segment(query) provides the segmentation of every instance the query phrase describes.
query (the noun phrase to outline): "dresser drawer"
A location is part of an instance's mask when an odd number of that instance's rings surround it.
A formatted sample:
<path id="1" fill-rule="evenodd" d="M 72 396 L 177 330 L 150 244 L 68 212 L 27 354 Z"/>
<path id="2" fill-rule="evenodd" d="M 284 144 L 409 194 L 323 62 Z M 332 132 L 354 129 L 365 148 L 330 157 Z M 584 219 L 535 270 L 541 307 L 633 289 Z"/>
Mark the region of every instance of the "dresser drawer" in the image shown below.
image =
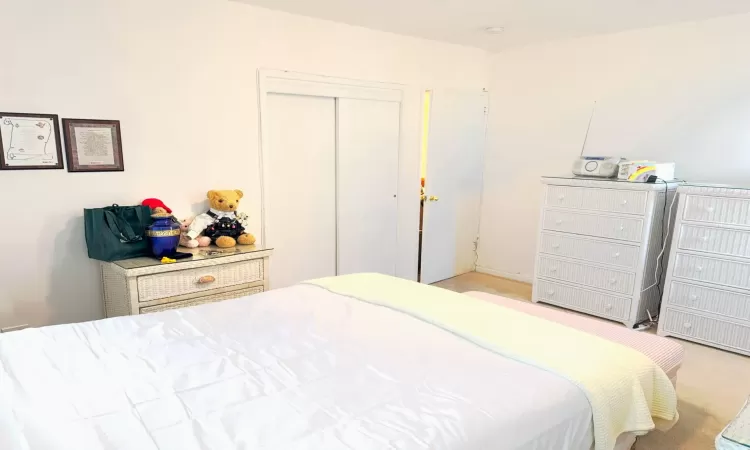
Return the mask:
<path id="1" fill-rule="evenodd" d="M 681 249 L 692 250 L 725 255 L 744 257 L 750 257 L 750 231 L 746 231 L 724 228 L 705 227 L 687 224 L 680 226 L 678 247 Z"/>
<path id="2" fill-rule="evenodd" d="M 140 314 L 152 313 L 157 312 L 188 307 L 227 300 L 255 294 L 263 292 L 263 287 L 254 287 L 254 288 L 238 290 L 220 294 L 183 301 L 175 302 L 140 308 Z"/>
<path id="3" fill-rule="evenodd" d="M 584 312 L 620 320 L 628 320 L 630 315 L 631 303 L 630 299 L 610 295 L 557 283 L 546 280 L 537 280 L 534 287 L 534 293 L 535 299 Z"/>
<path id="4" fill-rule="evenodd" d="M 571 234 L 561 234 L 550 232 L 542 232 L 539 252 L 543 253 L 573 258 L 598 263 L 609 264 L 631 269 L 636 269 L 640 248 L 636 246 L 606 241 L 602 241 Z"/>
<path id="5" fill-rule="evenodd" d="M 550 185 L 547 187 L 546 206 L 579 209 L 596 211 L 643 215 L 646 211 L 646 205 L 649 193 L 641 191 L 589 188 Z"/>
<path id="6" fill-rule="evenodd" d="M 693 195 L 686 195 L 684 212 L 683 216 L 685 220 L 750 226 L 750 199 Z"/>
<path id="7" fill-rule="evenodd" d="M 682 278 L 744 289 L 750 289 L 750 264 L 681 253 L 677 253 L 675 262 L 673 276 Z"/>
<path id="8" fill-rule="evenodd" d="M 726 346 L 746 352 L 750 352 L 750 326 L 740 325 L 729 322 L 672 309 L 668 309 L 667 313 L 664 318 L 664 329 L 674 334 L 697 339 L 708 343 Z"/>
<path id="9" fill-rule="evenodd" d="M 667 303 L 673 305 L 699 310 L 734 318 L 750 321 L 750 295 L 741 294 L 733 292 L 685 283 L 679 282 L 672 282 Z"/>
<path id="10" fill-rule="evenodd" d="M 544 209 L 542 229 L 598 237 L 637 242 L 641 242 L 644 220 L 639 218 L 604 216 L 580 212 L 551 209 Z"/>
<path id="11" fill-rule="evenodd" d="M 137 280 L 139 302 L 145 302 L 224 287 L 231 286 L 263 280 L 263 260 L 257 259 L 194 269 L 139 276 Z"/>
<path id="12" fill-rule="evenodd" d="M 556 279 L 623 294 L 632 294 L 635 276 L 634 273 L 593 266 L 577 262 L 552 258 L 544 255 L 540 255 L 537 269 L 537 273 L 540 277 Z"/>

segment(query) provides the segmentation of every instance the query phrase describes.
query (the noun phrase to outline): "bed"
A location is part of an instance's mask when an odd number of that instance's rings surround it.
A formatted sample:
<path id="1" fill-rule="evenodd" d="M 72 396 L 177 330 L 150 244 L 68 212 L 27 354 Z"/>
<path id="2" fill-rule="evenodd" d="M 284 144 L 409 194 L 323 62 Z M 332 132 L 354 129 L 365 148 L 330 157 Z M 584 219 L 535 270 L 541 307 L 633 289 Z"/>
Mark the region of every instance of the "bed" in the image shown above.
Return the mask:
<path id="1" fill-rule="evenodd" d="M 417 318 L 306 283 L 240 299 L 151 314 L 24 330 L 0 336 L 0 448 L 7 450 L 162 450 L 251 449 L 315 450 L 421 449 L 472 450 L 504 449 L 543 450 L 586 450 L 593 447 L 592 409 L 581 389 L 556 374 L 499 355 Z M 633 332 L 614 325 L 604 324 L 627 332 L 624 345 L 650 340 L 677 361 L 682 352 L 678 345 L 659 337 Z M 472 297 L 528 309 L 527 313 L 546 315 L 547 308 L 473 292 Z M 635 437 L 621 434 L 616 449 L 628 449 Z M 594 325 L 591 334 L 601 333 L 601 325 Z M 585 317 L 577 326 L 595 323 Z M 615 332 L 606 338 L 621 340 Z M 671 368 L 674 378 L 679 362 Z M 566 320 L 548 316 L 546 320 Z"/>

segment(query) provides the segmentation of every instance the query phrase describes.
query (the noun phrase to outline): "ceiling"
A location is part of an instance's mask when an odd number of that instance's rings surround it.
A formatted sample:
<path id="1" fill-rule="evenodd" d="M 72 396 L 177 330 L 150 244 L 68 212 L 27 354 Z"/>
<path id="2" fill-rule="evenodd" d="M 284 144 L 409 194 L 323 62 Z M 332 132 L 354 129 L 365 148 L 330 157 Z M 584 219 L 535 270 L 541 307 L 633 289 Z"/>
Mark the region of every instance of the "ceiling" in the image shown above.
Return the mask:
<path id="1" fill-rule="evenodd" d="M 627 30 L 750 12 L 750 1 L 746 0 L 239 0 L 253 5 L 380 30 L 497 51 L 510 47 L 546 41 Z M 497 35 L 490 35 L 482 30 L 491 26 L 504 27 L 505 31 Z"/>

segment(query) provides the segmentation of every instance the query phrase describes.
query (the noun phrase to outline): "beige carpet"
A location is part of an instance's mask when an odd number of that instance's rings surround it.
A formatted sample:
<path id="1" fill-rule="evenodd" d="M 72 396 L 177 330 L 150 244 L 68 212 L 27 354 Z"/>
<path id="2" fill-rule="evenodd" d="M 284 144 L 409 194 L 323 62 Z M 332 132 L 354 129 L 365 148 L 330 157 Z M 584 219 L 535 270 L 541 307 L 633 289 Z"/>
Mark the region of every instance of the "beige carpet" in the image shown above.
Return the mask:
<path id="1" fill-rule="evenodd" d="M 683 365 L 678 374 L 677 390 L 679 402 L 678 408 L 680 416 L 678 423 L 668 432 L 655 431 L 638 439 L 634 448 L 638 450 L 709 450 L 714 448 L 714 438 L 737 413 L 750 393 L 750 358 L 690 342 L 678 340 L 686 349 Z M 473 291 L 481 291 L 530 302 L 531 294 L 531 286 L 527 284 L 483 274 L 470 273 L 435 284 L 438 286 L 460 292 Z"/>

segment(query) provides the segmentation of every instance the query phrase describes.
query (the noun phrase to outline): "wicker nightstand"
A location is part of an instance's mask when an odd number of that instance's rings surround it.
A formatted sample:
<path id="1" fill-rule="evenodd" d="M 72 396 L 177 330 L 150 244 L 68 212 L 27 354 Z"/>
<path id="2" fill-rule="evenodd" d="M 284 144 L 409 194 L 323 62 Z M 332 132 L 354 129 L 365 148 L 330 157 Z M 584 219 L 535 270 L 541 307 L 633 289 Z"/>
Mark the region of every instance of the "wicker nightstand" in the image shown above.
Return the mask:
<path id="1" fill-rule="evenodd" d="M 195 257 L 170 264 L 162 264 L 154 258 L 143 257 L 101 264 L 106 317 L 141 314 L 231 299 L 262 292 L 268 288 L 268 259 L 273 250 L 251 246 L 239 246 L 228 249 L 220 249 L 212 246 L 203 248 L 187 249 L 180 247 L 180 251 L 193 253 Z"/>

